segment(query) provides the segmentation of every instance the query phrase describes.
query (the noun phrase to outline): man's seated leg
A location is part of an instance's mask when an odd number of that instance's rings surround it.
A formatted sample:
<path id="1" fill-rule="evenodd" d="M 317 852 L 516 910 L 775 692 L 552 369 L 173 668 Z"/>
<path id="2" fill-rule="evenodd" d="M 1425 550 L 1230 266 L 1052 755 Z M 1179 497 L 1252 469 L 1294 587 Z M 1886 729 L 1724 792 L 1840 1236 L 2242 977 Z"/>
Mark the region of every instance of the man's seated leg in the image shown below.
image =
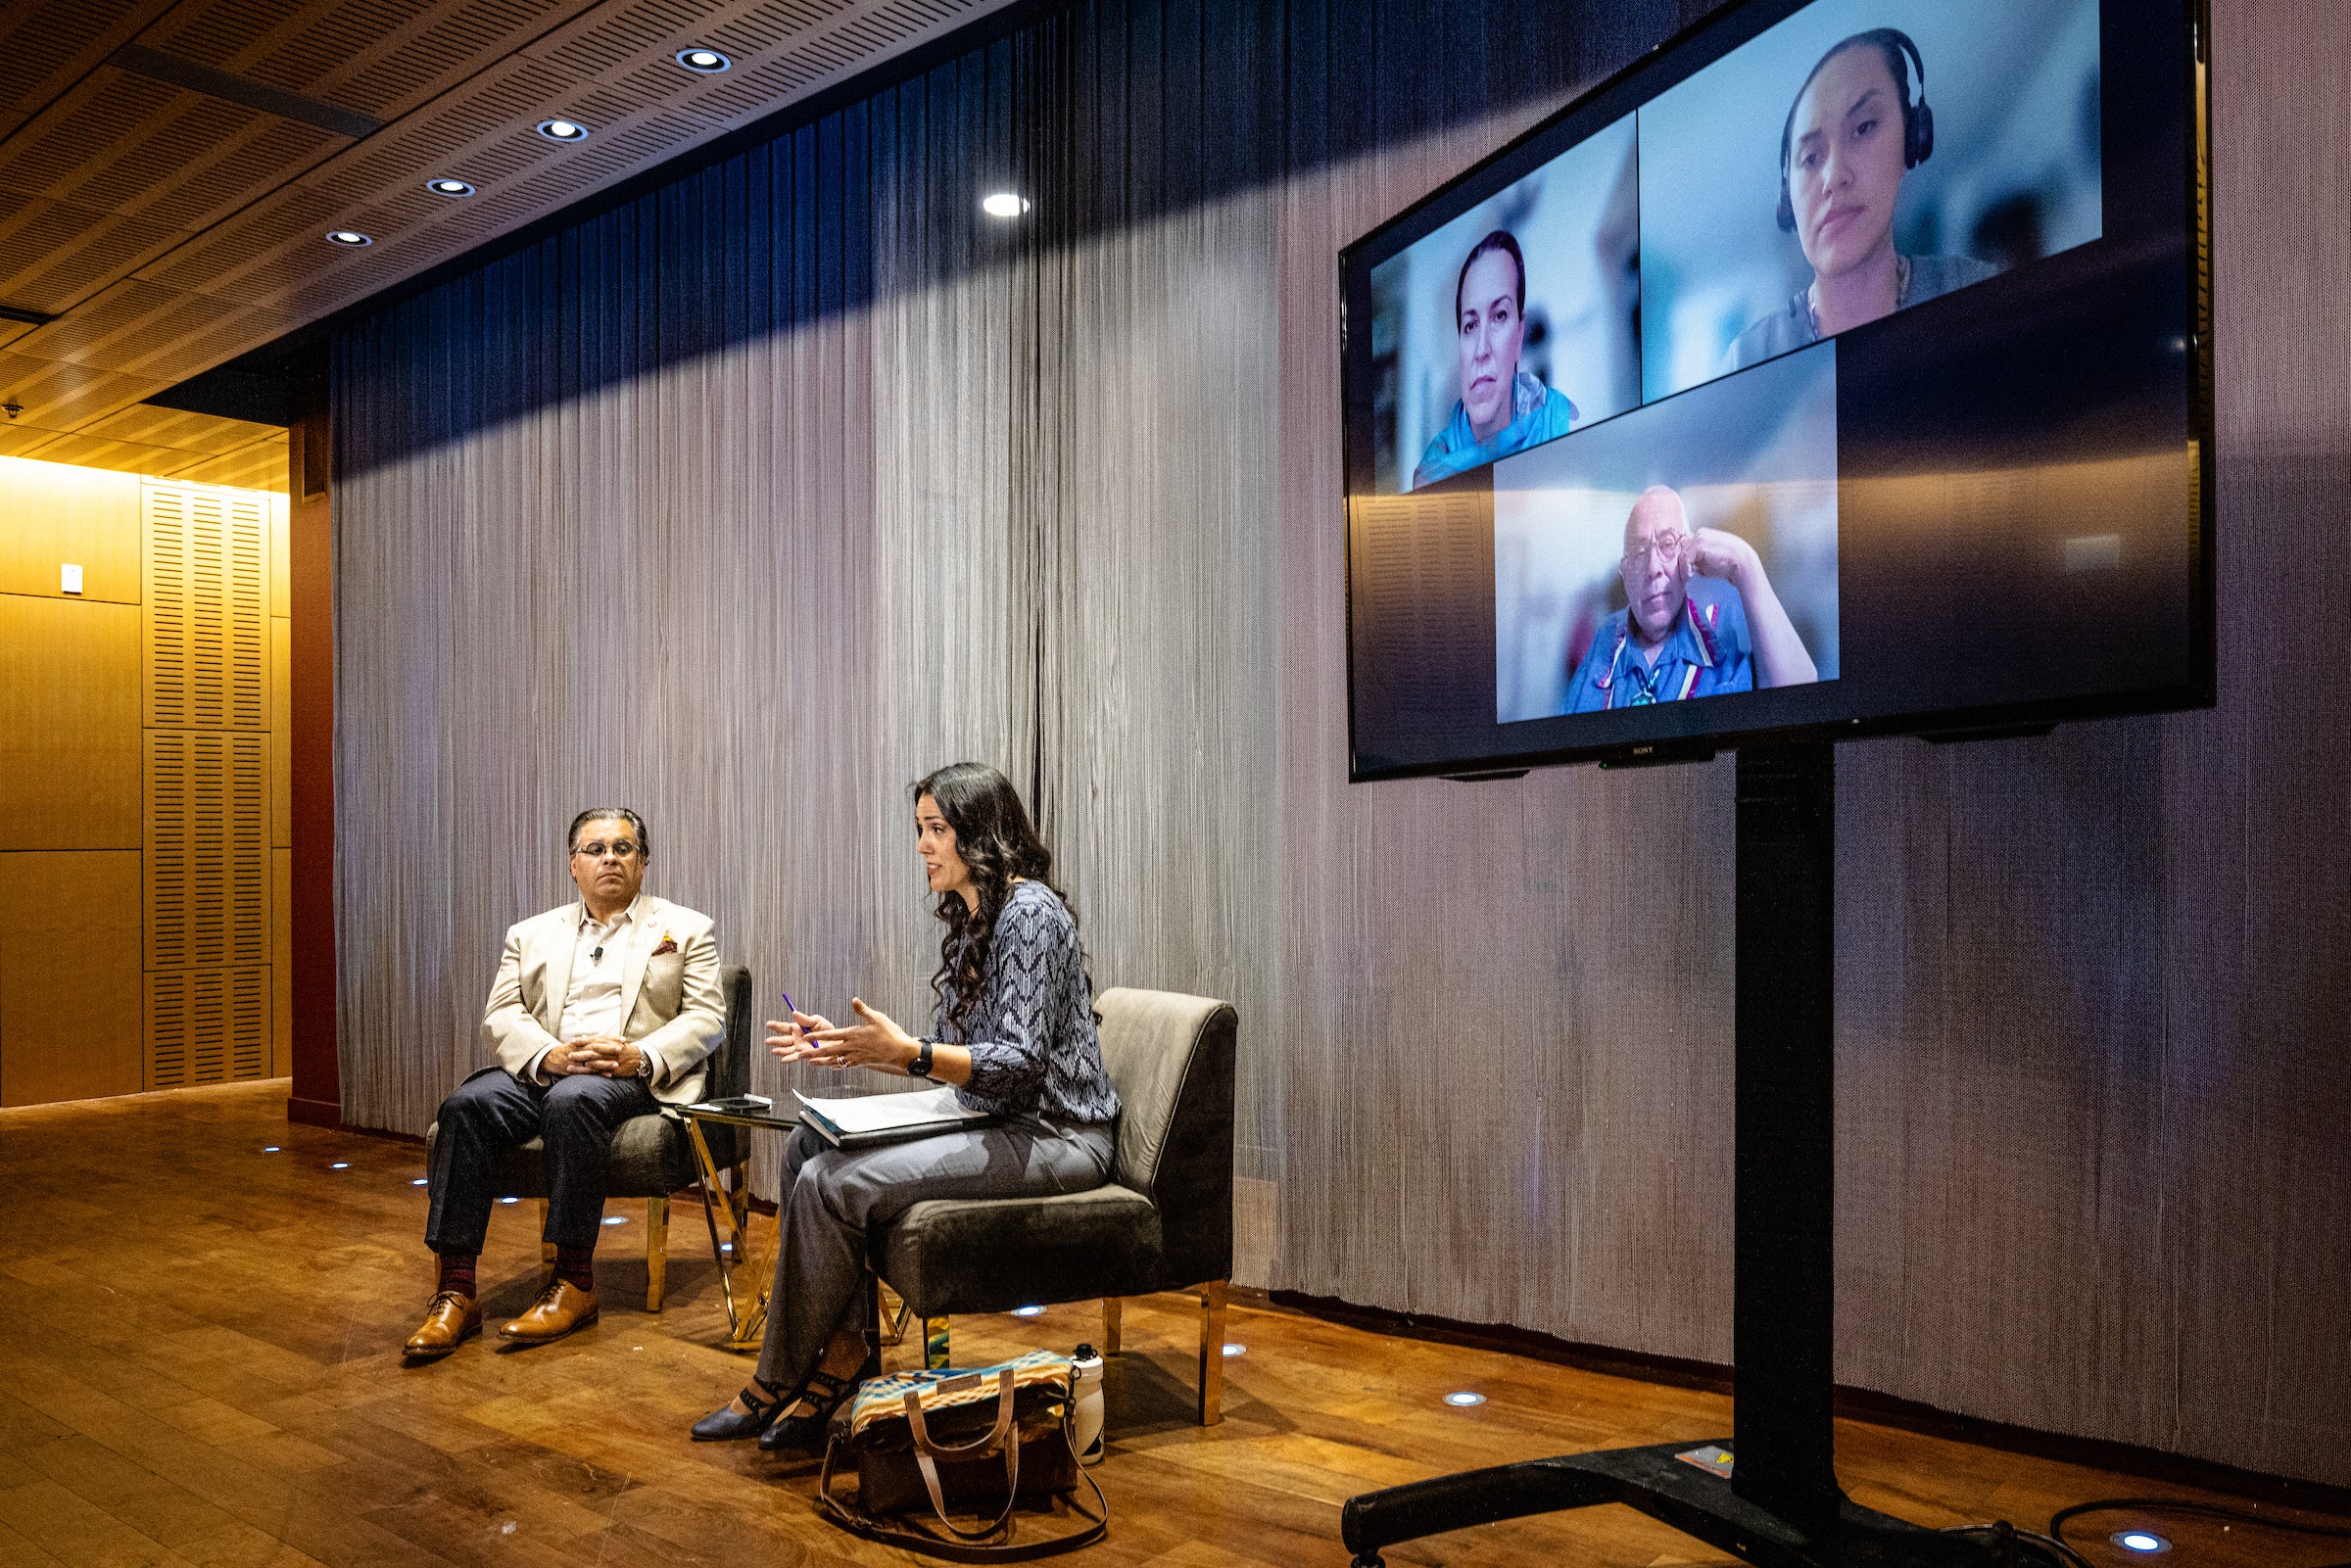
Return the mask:
<path id="1" fill-rule="evenodd" d="M 428 1176 L 429 1205 L 426 1242 L 439 1259 L 439 1279 L 423 1323 L 404 1348 L 412 1356 L 445 1355 L 481 1327 L 475 1264 L 486 1234 L 499 1160 L 503 1150 L 527 1141 L 539 1131 L 541 1095 L 502 1069 L 492 1067 L 472 1075 L 442 1103 Z"/>
<path id="2" fill-rule="evenodd" d="M 643 1080 L 574 1073 L 558 1078 L 545 1096 L 543 1128 L 549 1204 L 545 1240 L 556 1248 L 555 1272 L 537 1304 L 500 1330 L 504 1338 L 532 1345 L 558 1338 L 595 1321 L 600 1311 L 594 1285 L 593 1255 L 600 1231 L 612 1139 L 623 1121 L 658 1109 Z"/>

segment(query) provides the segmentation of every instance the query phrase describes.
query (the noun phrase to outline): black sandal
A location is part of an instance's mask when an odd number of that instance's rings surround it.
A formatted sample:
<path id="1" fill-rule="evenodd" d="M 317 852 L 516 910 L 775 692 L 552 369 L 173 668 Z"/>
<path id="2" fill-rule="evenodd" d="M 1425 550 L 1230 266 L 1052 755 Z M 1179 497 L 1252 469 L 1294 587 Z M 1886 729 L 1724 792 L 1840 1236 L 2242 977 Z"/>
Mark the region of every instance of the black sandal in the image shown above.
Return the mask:
<path id="1" fill-rule="evenodd" d="M 754 1375 L 752 1383 L 742 1390 L 738 1397 L 748 1411 L 738 1411 L 732 1402 L 696 1421 L 691 1428 L 692 1439 L 697 1442 L 734 1441 L 762 1435 L 789 1402 L 781 1388 L 772 1387 Z M 754 1389 L 764 1391 L 772 1397 L 762 1400 Z"/>
<path id="2" fill-rule="evenodd" d="M 775 1422 L 759 1435 L 759 1448 L 764 1453 L 792 1449 L 808 1450 L 823 1447 L 832 1414 L 854 1393 L 862 1379 L 857 1376 L 842 1379 L 820 1370 L 812 1373 L 792 1403 L 807 1402 L 813 1406 L 809 1413 L 787 1416 Z"/>

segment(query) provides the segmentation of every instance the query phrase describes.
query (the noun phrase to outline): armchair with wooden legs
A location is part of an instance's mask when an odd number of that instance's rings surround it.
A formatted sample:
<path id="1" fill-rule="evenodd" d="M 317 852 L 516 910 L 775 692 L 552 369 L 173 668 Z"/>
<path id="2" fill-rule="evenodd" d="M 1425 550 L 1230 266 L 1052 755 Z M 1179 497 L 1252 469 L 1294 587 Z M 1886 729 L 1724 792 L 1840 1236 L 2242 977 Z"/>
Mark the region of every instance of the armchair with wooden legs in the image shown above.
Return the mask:
<path id="1" fill-rule="evenodd" d="M 926 1201 L 913 1206 L 870 1240 L 874 1268 L 923 1326 L 927 1365 L 946 1365 L 949 1316 L 1100 1298 L 1104 1301 L 1104 1354 L 1119 1353 L 1122 1298 L 1170 1291 L 1197 1294 L 1202 1306 L 1198 1411 L 1203 1426 L 1221 1420 L 1224 1317 L 1232 1256 L 1233 1134 L 1236 1014 L 1224 1001 L 1180 994 L 1114 987 L 1097 998 L 1103 1058 L 1122 1104 L 1114 1164 L 1107 1183 L 1090 1191 L 1034 1198 Z"/>

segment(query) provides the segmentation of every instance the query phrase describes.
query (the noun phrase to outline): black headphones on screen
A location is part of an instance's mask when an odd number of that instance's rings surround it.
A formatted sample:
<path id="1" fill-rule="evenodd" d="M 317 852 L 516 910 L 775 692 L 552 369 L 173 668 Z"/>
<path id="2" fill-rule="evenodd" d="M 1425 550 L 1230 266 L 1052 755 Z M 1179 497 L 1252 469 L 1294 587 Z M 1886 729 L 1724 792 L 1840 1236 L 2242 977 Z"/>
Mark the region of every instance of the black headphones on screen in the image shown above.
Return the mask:
<path id="1" fill-rule="evenodd" d="M 1816 65 L 1791 107 L 1784 124 L 1781 161 L 1782 182 L 1778 212 L 1779 227 L 1793 234 L 1797 226 L 1790 186 L 1794 113 L 1821 69 L 1833 58 L 1850 49 L 1869 45 L 1880 50 L 1893 68 L 1902 99 L 1904 169 L 1914 168 L 1932 157 L 1935 143 L 1934 116 L 1925 98 L 1925 68 L 1919 48 L 1906 32 L 1893 28 L 1874 28 L 1848 37 L 1832 48 Z M 1909 76 L 1914 65 L 1917 77 L 1917 97 L 1912 101 Z"/>

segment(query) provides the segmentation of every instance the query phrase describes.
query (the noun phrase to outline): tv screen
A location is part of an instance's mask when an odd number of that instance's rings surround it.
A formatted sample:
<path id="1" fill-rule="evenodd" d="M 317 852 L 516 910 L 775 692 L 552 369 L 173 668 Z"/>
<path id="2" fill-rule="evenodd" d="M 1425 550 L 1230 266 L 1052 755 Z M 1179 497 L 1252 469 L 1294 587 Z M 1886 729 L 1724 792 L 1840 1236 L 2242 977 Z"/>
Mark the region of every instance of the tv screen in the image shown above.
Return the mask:
<path id="1" fill-rule="evenodd" d="M 1352 776 L 1359 779 L 1669 756 L 1769 738 L 2004 730 L 2077 717 L 2210 703 L 2213 674 L 2201 44 L 2191 0 L 1750 0 L 1648 58 L 1342 253 Z"/>

